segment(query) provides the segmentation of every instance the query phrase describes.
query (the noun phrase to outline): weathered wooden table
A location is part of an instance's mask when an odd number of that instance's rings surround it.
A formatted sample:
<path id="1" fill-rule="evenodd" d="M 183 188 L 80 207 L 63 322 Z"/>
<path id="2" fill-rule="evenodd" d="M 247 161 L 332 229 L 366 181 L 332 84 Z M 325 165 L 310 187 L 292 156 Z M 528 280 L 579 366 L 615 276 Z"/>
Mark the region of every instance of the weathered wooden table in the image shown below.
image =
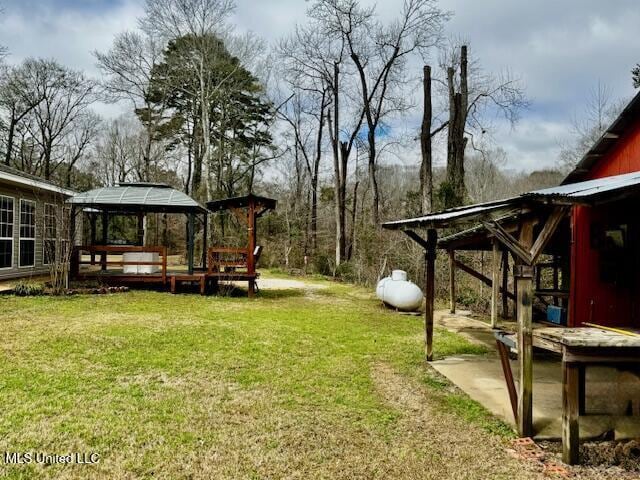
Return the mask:
<path id="1" fill-rule="evenodd" d="M 579 463 L 579 415 L 584 413 L 585 379 L 585 369 L 586 365 L 609 364 L 640 364 L 640 336 L 633 336 L 592 327 L 570 328 L 545 327 L 532 329 L 533 346 L 560 354 L 562 358 L 563 381 L 562 386 L 563 409 L 562 420 L 563 462 L 573 464 Z M 497 332 L 495 333 L 512 404 L 517 403 L 513 396 L 515 391 L 509 361 L 505 360 L 506 346 L 512 347 L 516 346 L 513 335 Z"/>

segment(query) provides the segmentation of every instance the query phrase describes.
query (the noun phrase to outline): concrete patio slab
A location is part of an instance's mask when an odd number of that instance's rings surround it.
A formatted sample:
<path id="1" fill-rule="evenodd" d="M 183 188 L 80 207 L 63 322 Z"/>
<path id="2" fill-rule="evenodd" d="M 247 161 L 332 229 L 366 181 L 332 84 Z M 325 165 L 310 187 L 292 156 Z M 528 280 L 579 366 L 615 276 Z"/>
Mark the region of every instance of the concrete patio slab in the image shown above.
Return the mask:
<path id="1" fill-rule="evenodd" d="M 483 355 L 470 355 L 454 356 L 430 363 L 436 370 L 498 417 L 515 426 L 513 415 L 500 362 L 495 350 L 495 342 L 491 328 L 483 321 L 461 313 L 453 315 L 445 311 L 438 311 L 435 320 L 437 325 L 461 334 L 473 342 L 489 346 L 491 354 Z M 640 437 L 640 377 L 634 372 L 613 367 L 598 367 L 586 368 L 586 415 L 580 417 L 580 436 L 585 439 L 602 438 L 627 439 Z M 562 378 L 559 357 L 543 354 L 534 357 L 534 386 L 533 390 L 535 439 L 557 439 L 561 437 Z M 518 377 L 518 362 L 512 359 L 511 364 L 516 382 Z M 437 347 L 437 333 L 434 342 Z"/>

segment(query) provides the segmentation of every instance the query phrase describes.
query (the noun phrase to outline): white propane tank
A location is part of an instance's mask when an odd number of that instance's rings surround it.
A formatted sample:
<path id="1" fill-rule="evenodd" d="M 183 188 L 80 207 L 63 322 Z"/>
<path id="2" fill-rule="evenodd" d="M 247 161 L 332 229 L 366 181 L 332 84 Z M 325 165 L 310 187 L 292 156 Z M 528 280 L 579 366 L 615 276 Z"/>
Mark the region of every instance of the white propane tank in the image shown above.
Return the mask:
<path id="1" fill-rule="evenodd" d="M 407 272 L 400 270 L 393 270 L 391 276 L 381 279 L 378 283 L 376 289 L 376 296 L 386 304 L 403 311 L 415 311 L 420 308 L 423 300 L 423 294 L 420 288 L 412 282 L 407 280 Z"/>

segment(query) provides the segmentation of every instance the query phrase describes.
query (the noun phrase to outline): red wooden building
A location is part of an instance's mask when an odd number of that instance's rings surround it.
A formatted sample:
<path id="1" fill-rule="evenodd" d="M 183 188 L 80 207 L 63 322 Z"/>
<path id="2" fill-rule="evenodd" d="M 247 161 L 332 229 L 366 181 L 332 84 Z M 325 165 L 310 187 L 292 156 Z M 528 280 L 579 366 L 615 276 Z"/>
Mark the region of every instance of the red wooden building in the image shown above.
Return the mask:
<path id="1" fill-rule="evenodd" d="M 569 326 L 579 326 L 582 321 L 611 326 L 640 326 L 640 248 L 640 216 L 636 215 L 639 204 L 637 198 L 632 197 L 621 201 L 593 207 L 575 205 L 571 217 L 572 234 L 571 255 L 571 282 L 569 312 Z M 608 177 L 640 171 L 640 96 L 636 96 L 600 139 L 589 151 L 564 182 L 565 184 Z M 618 252 L 612 246 L 615 241 Z"/>

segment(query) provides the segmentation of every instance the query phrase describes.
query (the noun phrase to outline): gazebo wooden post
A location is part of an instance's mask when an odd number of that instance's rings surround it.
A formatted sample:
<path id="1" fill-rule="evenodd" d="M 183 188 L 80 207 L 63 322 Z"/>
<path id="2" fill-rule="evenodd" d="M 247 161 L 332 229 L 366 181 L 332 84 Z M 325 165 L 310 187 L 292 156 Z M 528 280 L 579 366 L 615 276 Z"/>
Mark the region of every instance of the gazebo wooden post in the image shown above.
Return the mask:
<path id="1" fill-rule="evenodd" d="M 203 270 L 207 271 L 207 262 L 208 240 L 208 214 L 205 212 L 203 215 L 203 226 L 202 249 L 202 266 Z"/>
<path id="2" fill-rule="evenodd" d="M 97 214 L 94 212 L 90 213 L 89 212 L 90 234 L 90 241 L 92 246 L 96 244 L 96 232 Z M 91 265 L 95 264 L 95 252 L 91 251 L 90 255 Z"/>
<path id="3" fill-rule="evenodd" d="M 425 252 L 425 344 L 426 360 L 429 362 L 433 360 L 433 341 L 434 319 L 435 269 L 437 234 L 436 229 L 428 229 Z"/>
<path id="4" fill-rule="evenodd" d="M 251 197 L 248 204 L 247 220 L 248 228 L 248 241 L 247 264 L 247 270 L 250 276 L 248 283 L 248 296 L 253 297 L 255 290 L 255 266 L 256 230 L 256 219 L 255 200 Z"/>
<path id="5" fill-rule="evenodd" d="M 450 313 L 455 315 L 456 311 L 456 273 L 455 254 L 455 250 L 448 250 L 449 262 L 449 286 L 450 308 Z"/>
<path id="6" fill-rule="evenodd" d="M 67 276 L 66 287 L 69 288 L 70 281 L 79 275 L 79 252 L 75 250 L 75 244 L 76 214 L 77 214 L 75 205 L 71 205 L 69 223 L 69 249 L 68 255 L 70 255 L 70 268 Z"/>
<path id="7" fill-rule="evenodd" d="M 109 215 L 107 210 L 102 210 L 102 237 L 101 242 L 103 246 L 106 246 L 108 242 L 108 229 Z M 107 253 L 102 251 L 101 256 L 101 270 L 105 271 L 107 268 Z"/>
<path id="8" fill-rule="evenodd" d="M 499 242 L 494 238 L 492 248 L 493 252 L 492 261 L 492 277 L 491 314 L 491 328 L 497 328 L 498 306 L 500 267 L 500 260 L 501 258 L 499 248 Z"/>
<path id="9" fill-rule="evenodd" d="M 187 214 L 188 221 L 187 222 L 187 249 L 188 271 L 189 275 L 193 275 L 194 267 L 194 213 L 191 212 Z"/>
<path id="10" fill-rule="evenodd" d="M 137 214 L 137 245 L 140 246 L 144 246 L 144 237 L 145 231 L 144 227 L 145 219 L 145 215 L 142 211 Z"/>

